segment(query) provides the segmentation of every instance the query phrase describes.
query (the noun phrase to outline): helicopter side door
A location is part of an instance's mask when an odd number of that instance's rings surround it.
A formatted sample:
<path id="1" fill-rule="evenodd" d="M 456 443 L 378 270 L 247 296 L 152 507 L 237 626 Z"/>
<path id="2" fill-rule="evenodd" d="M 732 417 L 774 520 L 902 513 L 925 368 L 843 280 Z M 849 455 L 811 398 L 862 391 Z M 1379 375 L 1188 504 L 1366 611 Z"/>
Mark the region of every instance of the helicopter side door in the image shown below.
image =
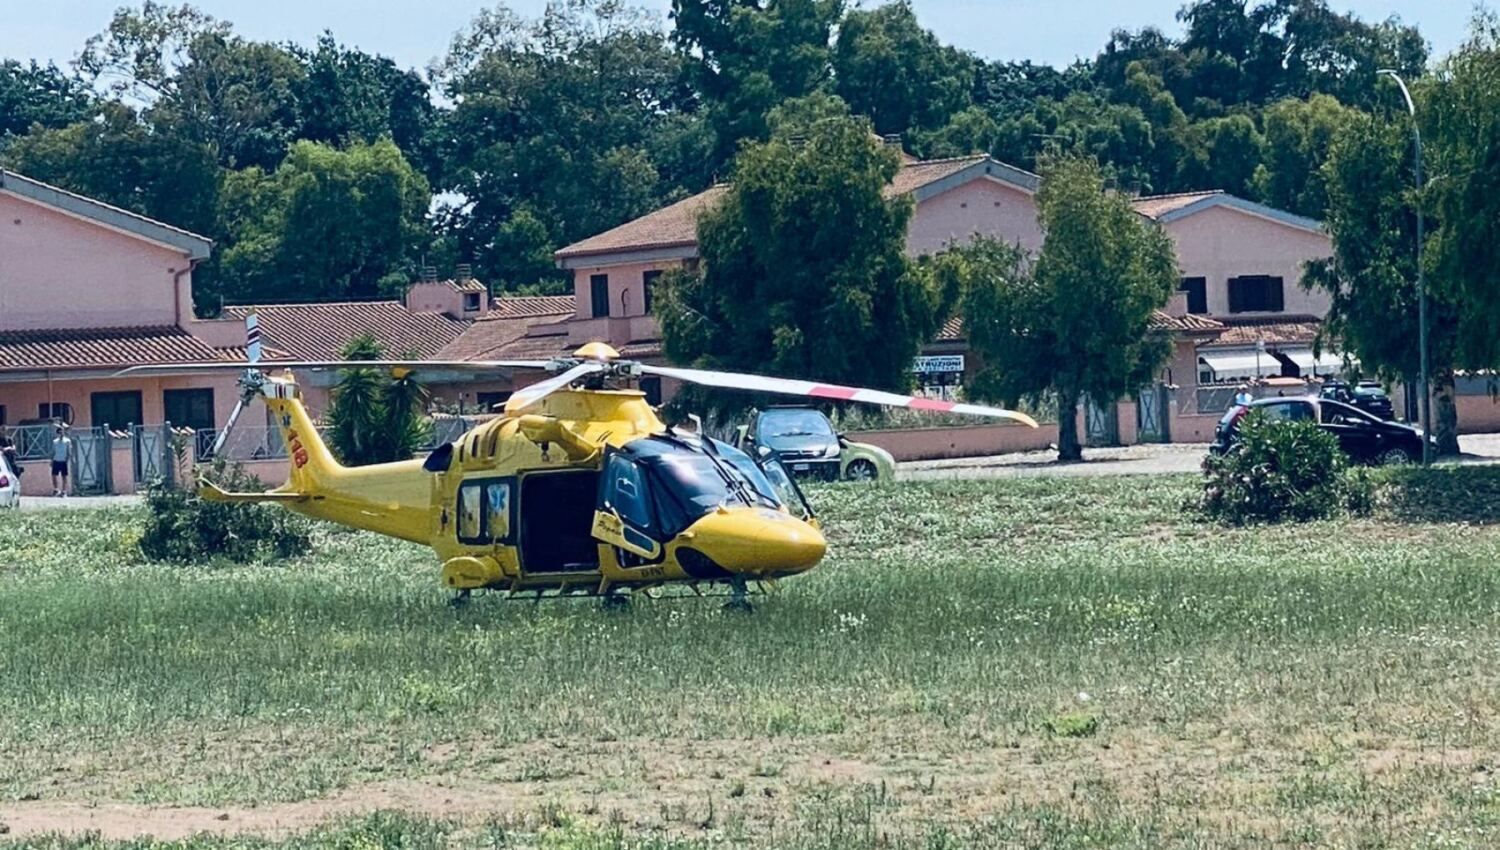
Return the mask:
<path id="1" fill-rule="evenodd" d="M 622 566 L 635 567 L 660 562 L 664 555 L 664 546 L 654 536 L 659 530 L 645 472 L 636 462 L 620 452 L 614 452 L 607 459 L 601 479 L 593 532 L 595 538 L 615 548 L 617 559 Z"/>

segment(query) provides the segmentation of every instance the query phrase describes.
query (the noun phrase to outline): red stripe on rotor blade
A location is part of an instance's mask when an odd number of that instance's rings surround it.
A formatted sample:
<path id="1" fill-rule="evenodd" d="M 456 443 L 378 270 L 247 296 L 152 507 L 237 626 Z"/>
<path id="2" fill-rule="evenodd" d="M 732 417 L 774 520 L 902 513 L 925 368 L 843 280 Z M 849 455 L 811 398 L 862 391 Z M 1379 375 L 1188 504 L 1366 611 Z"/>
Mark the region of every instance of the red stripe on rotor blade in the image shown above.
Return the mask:
<path id="1" fill-rule="evenodd" d="M 858 393 L 857 389 L 844 387 L 823 385 L 816 385 L 809 391 L 808 396 L 837 399 L 842 400 L 853 400 Z"/>
<path id="2" fill-rule="evenodd" d="M 942 412 L 951 411 L 956 405 L 952 402 L 926 398 L 912 398 L 907 406 L 911 409 L 927 411 L 938 411 Z"/>

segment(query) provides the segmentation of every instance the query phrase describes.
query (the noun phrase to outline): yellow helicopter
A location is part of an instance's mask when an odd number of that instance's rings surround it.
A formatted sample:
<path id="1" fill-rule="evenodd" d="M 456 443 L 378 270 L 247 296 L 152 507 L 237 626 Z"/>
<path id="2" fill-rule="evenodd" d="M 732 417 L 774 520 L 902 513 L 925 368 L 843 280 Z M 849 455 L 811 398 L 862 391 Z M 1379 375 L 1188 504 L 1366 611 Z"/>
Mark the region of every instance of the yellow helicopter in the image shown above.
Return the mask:
<path id="1" fill-rule="evenodd" d="M 304 515 L 428 545 L 442 561 L 441 582 L 461 605 L 477 589 L 519 593 L 601 596 L 607 605 L 625 602 L 622 592 L 649 592 L 666 585 L 685 585 L 700 596 L 704 586 L 728 585 L 730 608 L 749 609 L 748 586 L 804 572 L 820 562 L 827 546 L 819 522 L 792 478 L 770 453 L 756 458 L 706 435 L 666 426 L 633 383 L 645 374 L 715 387 L 1010 419 L 1035 427 L 1033 419 L 1015 411 L 841 386 L 728 372 L 658 366 L 627 360 L 603 342 L 586 343 L 569 357 L 548 361 L 279 361 L 266 366 L 285 373 L 273 376 L 261 368 L 258 322 L 247 318 L 248 362 L 134 367 L 123 372 L 241 369 L 241 396 L 215 446 L 216 454 L 248 401 L 262 397 L 287 446 L 291 471 L 285 484 L 265 493 L 232 493 L 200 480 L 201 498 L 231 502 L 275 502 Z M 358 467 L 344 467 L 334 457 L 302 402 L 292 369 L 381 368 L 395 371 L 539 369 L 557 373 L 512 393 L 500 415 L 420 459 Z"/>

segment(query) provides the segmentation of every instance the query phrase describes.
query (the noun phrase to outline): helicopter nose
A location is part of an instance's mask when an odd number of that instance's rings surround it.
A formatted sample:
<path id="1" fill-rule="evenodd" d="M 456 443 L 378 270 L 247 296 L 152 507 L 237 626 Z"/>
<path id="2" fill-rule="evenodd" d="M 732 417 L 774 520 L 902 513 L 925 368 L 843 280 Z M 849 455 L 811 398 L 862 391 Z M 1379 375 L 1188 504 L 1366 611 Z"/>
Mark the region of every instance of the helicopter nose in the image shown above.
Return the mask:
<path id="1" fill-rule="evenodd" d="M 826 540 L 818 529 L 785 513 L 759 508 L 721 509 L 698 520 L 683 536 L 686 546 L 697 550 L 719 568 L 736 574 L 787 574 L 806 570 L 817 564 L 826 553 Z M 686 567 L 691 557 L 682 560 Z"/>

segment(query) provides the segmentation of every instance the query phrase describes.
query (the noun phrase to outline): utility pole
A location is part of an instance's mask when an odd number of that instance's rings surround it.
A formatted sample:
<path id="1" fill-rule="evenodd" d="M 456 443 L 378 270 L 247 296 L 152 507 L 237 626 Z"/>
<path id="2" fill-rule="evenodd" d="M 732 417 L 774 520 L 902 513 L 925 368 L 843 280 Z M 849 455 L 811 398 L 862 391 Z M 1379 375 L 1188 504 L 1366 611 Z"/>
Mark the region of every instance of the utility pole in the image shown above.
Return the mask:
<path id="1" fill-rule="evenodd" d="M 1422 146 L 1414 102 L 1406 84 L 1395 70 L 1381 68 L 1376 74 L 1390 77 L 1398 84 L 1412 119 L 1415 154 L 1415 177 L 1418 194 L 1417 212 L 1417 244 L 1416 253 L 1419 308 L 1419 390 L 1423 436 L 1422 463 L 1429 466 L 1432 461 L 1432 442 L 1431 401 L 1428 344 L 1427 296 L 1422 258 L 1425 239 L 1425 224 L 1420 195 L 1424 187 Z"/>

